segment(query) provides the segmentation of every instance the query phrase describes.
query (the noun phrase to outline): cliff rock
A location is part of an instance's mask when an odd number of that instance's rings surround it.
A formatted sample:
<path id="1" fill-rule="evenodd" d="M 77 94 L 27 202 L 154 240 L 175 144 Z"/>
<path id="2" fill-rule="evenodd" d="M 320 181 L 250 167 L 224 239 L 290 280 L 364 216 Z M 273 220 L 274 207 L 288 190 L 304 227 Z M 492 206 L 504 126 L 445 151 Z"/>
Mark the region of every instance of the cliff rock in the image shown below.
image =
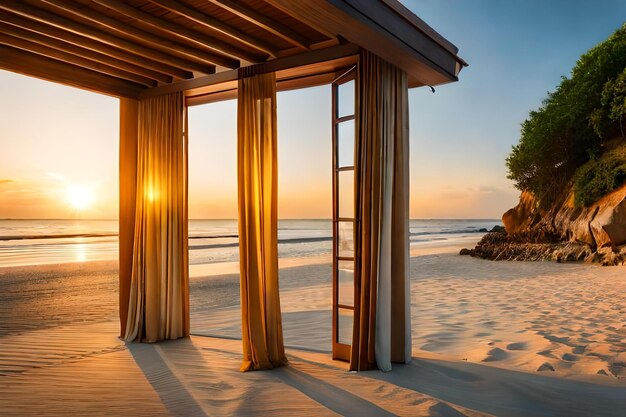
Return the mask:
<path id="1" fill-rule="evenodd" d="M 508 234 L 512 235 L 518 233 L 529 230 L 532 225 L 537 222 L 536 216 L 541 214 L 538 207 L 538 203 L 534 196 L 529 191 L 523 191 L 521 194 L 519 204 L 515 207 L 510 209 L 502 215 L 502 219 L 504 227 Z"/>
<path id="2" fill-rule="evenodd" d="M 551 260 L 559 262 L 582 261 L 600 263 L 604 265 L 626 265 L 626 184 L 605 196 L 589 207 L 577 207 L 574 203 L 573 190 L 561 201 L 548 210 L 540 208 L 536 198 L 528 191 L 522 192 L 517 206 L 509 210 L 502 216 L 505 232 L 494 232 L 487 234 L 475 248 L 463 253 L 493 260 Z"/>

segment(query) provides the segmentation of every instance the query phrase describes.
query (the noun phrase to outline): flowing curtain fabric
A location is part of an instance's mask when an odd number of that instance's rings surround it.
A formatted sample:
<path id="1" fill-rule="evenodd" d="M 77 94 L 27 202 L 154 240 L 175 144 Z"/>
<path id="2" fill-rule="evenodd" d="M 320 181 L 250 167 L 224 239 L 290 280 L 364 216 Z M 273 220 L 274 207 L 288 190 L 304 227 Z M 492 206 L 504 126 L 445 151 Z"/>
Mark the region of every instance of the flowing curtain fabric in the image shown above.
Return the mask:
<path id="1" fill-rule="evenodd" d="M 139 102 L 138 119 L 135 218 L 135 226 L 128 315 L 124 340 L 131 341 L 152 342 L 189 336 L 188 250 L 187 235 L 187 141 L 184 129 L 184 116 L 185 112 L 182 93 L 163 96 L 144 99 Z"/>
<path id="2" fill-rule="evenodd" d="M 355 237 L 357 248 L 357 298 L 350 365 L 350 370 L 363 370 L 377 367 L 384 371 L 390 371 L 392 362 L 408 363 L 411 358 L 410 300 L 409 279 L 409 166 L 408 87 L 406 73 L 368 51 L 362 51 L 360 57 L 357 96 L 357 124 L 356 213 L 359 220 Z"/>
<path id="3" fill-rule="evenodd" d="M 238 188 L 241 308 L 242 318 L 243 359 L 242 371 L 271 368 L 286 364 L 287 360 L 284 352 L 278 279 L 277 234 L 277 128 L 275 75 L 271 73 L 240 78 L 238 89 Z"/>

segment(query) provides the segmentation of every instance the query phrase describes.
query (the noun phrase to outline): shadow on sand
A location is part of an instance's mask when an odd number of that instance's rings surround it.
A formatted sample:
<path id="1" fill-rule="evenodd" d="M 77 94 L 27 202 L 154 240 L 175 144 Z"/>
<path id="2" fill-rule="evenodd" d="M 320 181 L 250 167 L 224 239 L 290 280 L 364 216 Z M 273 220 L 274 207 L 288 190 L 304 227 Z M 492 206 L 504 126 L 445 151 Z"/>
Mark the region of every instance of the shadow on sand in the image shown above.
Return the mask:
<path id="1" fill-rule="evenodd" d="M 478 364 L 414 358 L 411 363 L 404 365 L 395 364 L 392 372 L 369 371 L 352 374 L 331 360 L 328 354 L 289 348 L 290 366 L 273 370 L 241 374 L 237 369 L 241 354 L 238 341 L 196 336 L 192 338 L 157 344 L 128 344 L 128 348 L 139 367 L 170 412 L 177 416 L 205 416 L 215 405 L 205 404 L 204 394 L 211 384 L 220 383 L 236 396 L 228 401 L 234 410 L 246 415 L 251 415 L 268 409 L 257 409 L 262 397 L 275 396 L 288 387 L 295 389 L 316 403 L 337 414 L 347 416 L 389 416 L 394 414 L 384 407 L 384 402 L 376 401 L 370 394 L 376 396 L 376 389 L 383 382 L 394 388 L 427 395 L 441 401 L 484 413 L 500 416 L 522 417 L 535 416 L 591 416 L 622 417 L 626 408 L 626 386 L 615 383 L 598 384 L 502 369 Z M 430 415 L 459 416 L 463 414 L 441 403 L 442 411 Z M 352 391 L 353 384 L 368 386 L 364 392 Z M 280 398 L 281 407 L 289 407 L 289 398 Z M 230 397 L 225 391 L 222 395 Z"/>
<path id="2" fill-rule="evenodd" d="M 183 339 L 175 341 L 161 342 L 157 344 L 141 343 L 126 343 L 127 347 L 136 363 L 156 392 L 171 415 L 183 417 L 202 417 L 207 416 L 201 406 L 173 371 L 161 352 L 161 346 L 168 345 L 176 345 L 183 348 L 187 354 L 197 355 L 200 360 L 201 357 L 189 339 Z"/>
<path id="3" fill-rule="evenodd" d="M 509 370 L 471 363 L 460 363 L 437 360 L 413 358 L 411 363 L 404 365 L 395 365 L 391 373 L 367 372 L 360 375 L 381 380 L 464 407 L 499 416 L 523 417 L 534 416 L 594 416 L 619 417 L 625 415 L 626 405 L 626 386 L 604 385 Z"/>

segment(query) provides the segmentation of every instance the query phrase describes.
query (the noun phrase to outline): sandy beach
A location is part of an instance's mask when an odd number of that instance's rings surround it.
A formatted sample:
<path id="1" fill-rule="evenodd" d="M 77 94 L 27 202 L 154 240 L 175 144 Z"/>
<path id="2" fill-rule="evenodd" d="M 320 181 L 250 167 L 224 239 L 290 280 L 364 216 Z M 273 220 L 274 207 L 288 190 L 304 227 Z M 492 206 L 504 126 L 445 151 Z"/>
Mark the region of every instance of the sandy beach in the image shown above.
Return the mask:
<path id="1" fill-rule="evenodd" d="M 349 374 L 345 363 L 330 360 L 331 296 L 330 255 L 281 260 L 281 296 L 285 341 L 291 366 L 275 370 L 241 374 L 238 370 L 241 356 L 237 263 L 193 266 L 190 273 L 192 338 L 159 344 L 126 344 L 117 338 L 117 263 L 111 261 L 0 268 L 0 414 L 9 416 L 34 415 L 238 415 L 463 416 L 622 416 L 626 406 L 626 278 L 623 268 L 553 263 L 493 262 L 458 256 L 458 249 L 476 240 L 467 238 L 452 245 L 434 242 L 412 246 L 411 275 L 413 362 L 407 365 L 396 365 L 391 373 L 372 371 Z"/>

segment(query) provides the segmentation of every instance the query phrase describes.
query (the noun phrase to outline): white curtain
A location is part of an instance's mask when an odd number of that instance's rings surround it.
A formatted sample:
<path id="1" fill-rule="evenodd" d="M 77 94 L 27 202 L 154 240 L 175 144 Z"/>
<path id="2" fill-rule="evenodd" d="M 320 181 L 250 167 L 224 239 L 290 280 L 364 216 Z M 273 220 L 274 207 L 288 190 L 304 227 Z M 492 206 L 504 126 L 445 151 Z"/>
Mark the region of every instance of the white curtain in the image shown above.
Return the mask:
<path id="1" fill-rule="evenodd" d="M 358 258 L 357 267 L 360 293 L 355 318 L 350 369 L 355 370 L 369 369 L 376 366 L 383 371 L 390 371 L 392 362 L 409 362 L 411 358 L 410 295 L 409 280 L 409 167 L 408 86 L 406 73 L 368 51 L 362 51 L 360 56 L 357 97 L 357 124 L 356 213 L 359 220 L 356 233 Z"/>

